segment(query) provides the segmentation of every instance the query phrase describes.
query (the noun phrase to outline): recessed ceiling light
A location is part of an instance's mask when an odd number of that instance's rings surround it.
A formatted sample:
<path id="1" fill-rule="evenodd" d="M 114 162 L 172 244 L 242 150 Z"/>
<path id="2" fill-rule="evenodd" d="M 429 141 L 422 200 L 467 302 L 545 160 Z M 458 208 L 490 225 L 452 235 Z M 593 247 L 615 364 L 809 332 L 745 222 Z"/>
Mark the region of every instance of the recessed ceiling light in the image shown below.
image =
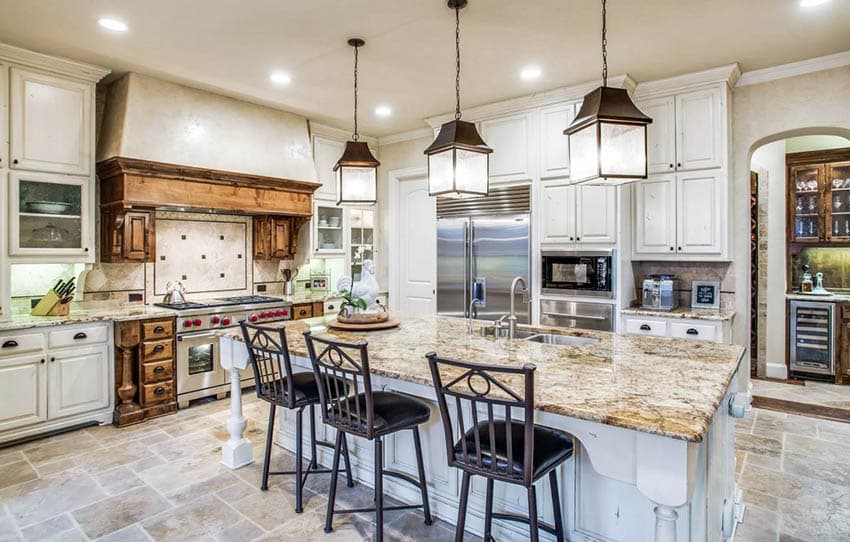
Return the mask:
<path id="1" fill-rule="evenodd" d="M 273 72 L 269 77 L 270 81 L 277 85 L 286 85 L 290 84 L 292 80 L 290 75 L 284 72 Z"/>
<path id="2" fill-rule="evenodd" d="M 831 0 L 800 0 L 800 6 L 805 8 L 818 6 L 819 5 L 824 4 L 830 1 Z"/>
<path id="3" fill-rule="evenodd" d="M 521 70 L 520 75 L 522 79 L 527 80 L 533 80 L 538 78 L 543 74 L 540 68 L 536 66 L 527 66 Z"/>
<path id="4" fill-rule="evenodd" d="M 374 112 L 376 116 L 382 117 L 386 117 L 392 115 L 392 110 L 389 106 L 385 105 L 380 105 L 375 108 Z"/>
<path id="5" fill-rule="evenodd" d="M 102 27 L 109 30 L 116 32 L 126 32 L 128 28 L 127 24 L 117 19 L 109 17 L 104 17 L 99 19 L 98 20 L 98 24 Z"/>

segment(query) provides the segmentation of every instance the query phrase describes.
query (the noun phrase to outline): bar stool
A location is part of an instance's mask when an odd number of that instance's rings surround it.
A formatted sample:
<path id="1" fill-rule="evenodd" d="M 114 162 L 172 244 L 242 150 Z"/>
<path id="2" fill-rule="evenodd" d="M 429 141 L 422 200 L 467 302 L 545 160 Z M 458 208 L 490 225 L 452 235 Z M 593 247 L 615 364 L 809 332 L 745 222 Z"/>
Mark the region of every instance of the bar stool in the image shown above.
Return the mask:
<path id="1" fill-rule="evenodd" d="M 319 392 L 313 373 L 309 371 L 293 373 L 284 329 L 253 325 L 244 321 L 240 324 L 254 374 L 257 398 L 270 403 L 261 488 L 265 492 L 268 488 L 269 475 L 294 475 L 296 479 L 296 513 L 303 513 L 302 500 L 303 488 L 310 473 L 329 473 L 338 470 L 338 461 L 334 466 L 334 470 L 317 468 L 317 446 L 338 449 L 328 442 L 317 440 L 315 428 L 315 405 L 319 403 Z M 296 411 L 296 425 L 295 448 L 296 463 L 294 471 L 270 471 L 271 449 L 277 406 Z M 302 421 L 304 408 L 309 408 L 311 458 L 305 472 L 302 463 Z M 342 447 L 348 487 L 353 487 L 353 482 L 347 445 L 343 436 Z M 345 387 L 341 381 L 338 385 Z"/>
<path id="2" fill-rule="evenodd" d="M 470 480 L 474 474 L 486 478 L 485 526 L 484 539 L 488 542 L 492 539 L 492 519 L 499 519 L 529 524 L 531 542 L 538 542 L 540 528 L 554 535 L 559 542 L 565 540 L 556 473 L 556 468 L 573 455 L 574 443 L 571 435 L 562 431 L 533 423 L 534 365 L 527 364 L 521 368 L 485 365 L 441 358 L 435 353 L 429 353 L 427 357 L 436 392 L 445 435 L 448 464 L 463 471 L 455 541 L 460 542 L 463 538 Z M 493 513 L 493 489 L 495 480 L 526 487 L 528 503 L 528 517 L 510 513 Z M 535 482 L 548 473 L 555 521 L 554 527 L 538 520 Z M 452 399 L 456 409 L 459 440 L 454 436 L 452 418 L 447 405 L 447 397 Z M 511 410 L 521 410 L 522 421 L 515 421 Z M 496 419 L 494 415 L 501 411 L 504 418 Z M 464 411 L 470 423 L 465 423 Z M 448 382 L 444 384 L 443 375 Z"/>
<path id="3" fill-rule="evenodd" d="M 332 471 L 337 470 L 341 450 L 345 450 L 345 433 L 374 441 L 375 508 L 367 508 L 334 510 L 337 475 L 332 475 L 326 517 L 325 532 L 332 532 L 333 515 L 375 511 L 376 541 L 383 541 L 383 511 L 422 508 L 425 525 L 432 525 L 418 426 L 430 419 L 430 408 L 423 402 L 399 393 L 372 390 L 366 342 L 347 343 L 314 336 L 306 331 L 305 337 L 316 380 L 320 383 L 319 392 L 324 423 L 338 429 Z M 418 480 L 404 473 L 383 469 L 383 437 L 404 430 L 412 430 L 418 469 Z M 423 503 L 416 505 L 383 506 L 383 476 L 389 476 L 408 482 L 419 489 Z M 350 395 L 339 386 L 340 381 L 349 387 Z"/>

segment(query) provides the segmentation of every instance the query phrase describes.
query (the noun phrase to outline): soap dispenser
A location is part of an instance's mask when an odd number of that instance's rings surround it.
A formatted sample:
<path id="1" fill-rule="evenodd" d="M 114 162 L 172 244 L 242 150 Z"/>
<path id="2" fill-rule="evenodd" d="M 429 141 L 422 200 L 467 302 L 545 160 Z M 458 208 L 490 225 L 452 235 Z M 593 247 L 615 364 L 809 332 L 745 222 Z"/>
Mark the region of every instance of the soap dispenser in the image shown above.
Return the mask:
<path id="1" fill-rule="evenodd" d="M 813 289 L 813 281 L 811 273 L 809 271 L 810 267 L 808 264 L 804 264 L 802 267 L 803 272 L 801 282 L 801 293 L 811 293 Z"/>

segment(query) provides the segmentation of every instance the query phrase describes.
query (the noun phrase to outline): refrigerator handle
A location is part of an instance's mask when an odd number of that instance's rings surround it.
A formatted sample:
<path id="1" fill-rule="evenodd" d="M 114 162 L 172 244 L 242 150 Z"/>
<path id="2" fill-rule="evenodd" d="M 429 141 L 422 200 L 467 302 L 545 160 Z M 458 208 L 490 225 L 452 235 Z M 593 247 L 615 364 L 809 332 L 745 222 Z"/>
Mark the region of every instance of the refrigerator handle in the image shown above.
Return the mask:
<path id="1" fill-rule="evenodd" d="M 471 235 L 471 224 L 469 220 L 465 220 L 463 229 L 464 241 L 464 290 L 463 298 L 464 314 L 467 318 L 473 316 L 469 313 L 471 300 L 469 296 L 471 257 L 470 239 Z"/>

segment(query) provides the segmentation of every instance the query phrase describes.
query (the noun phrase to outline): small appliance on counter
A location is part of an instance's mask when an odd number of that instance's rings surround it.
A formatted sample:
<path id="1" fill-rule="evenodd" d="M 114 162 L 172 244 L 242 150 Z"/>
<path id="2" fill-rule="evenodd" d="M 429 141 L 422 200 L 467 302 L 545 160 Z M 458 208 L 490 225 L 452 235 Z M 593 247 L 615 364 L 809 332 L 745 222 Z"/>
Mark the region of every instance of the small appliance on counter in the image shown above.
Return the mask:
<path id="1" fill-rule="evenodd" d="M 643 280 L 642 293 L 642 307 L 647 309 L 671 311 L 675 309 L 679 306 L 678 294 L 676 292 L 679 282 L 673 275 L 661 274 L 651 275 Z"/>

